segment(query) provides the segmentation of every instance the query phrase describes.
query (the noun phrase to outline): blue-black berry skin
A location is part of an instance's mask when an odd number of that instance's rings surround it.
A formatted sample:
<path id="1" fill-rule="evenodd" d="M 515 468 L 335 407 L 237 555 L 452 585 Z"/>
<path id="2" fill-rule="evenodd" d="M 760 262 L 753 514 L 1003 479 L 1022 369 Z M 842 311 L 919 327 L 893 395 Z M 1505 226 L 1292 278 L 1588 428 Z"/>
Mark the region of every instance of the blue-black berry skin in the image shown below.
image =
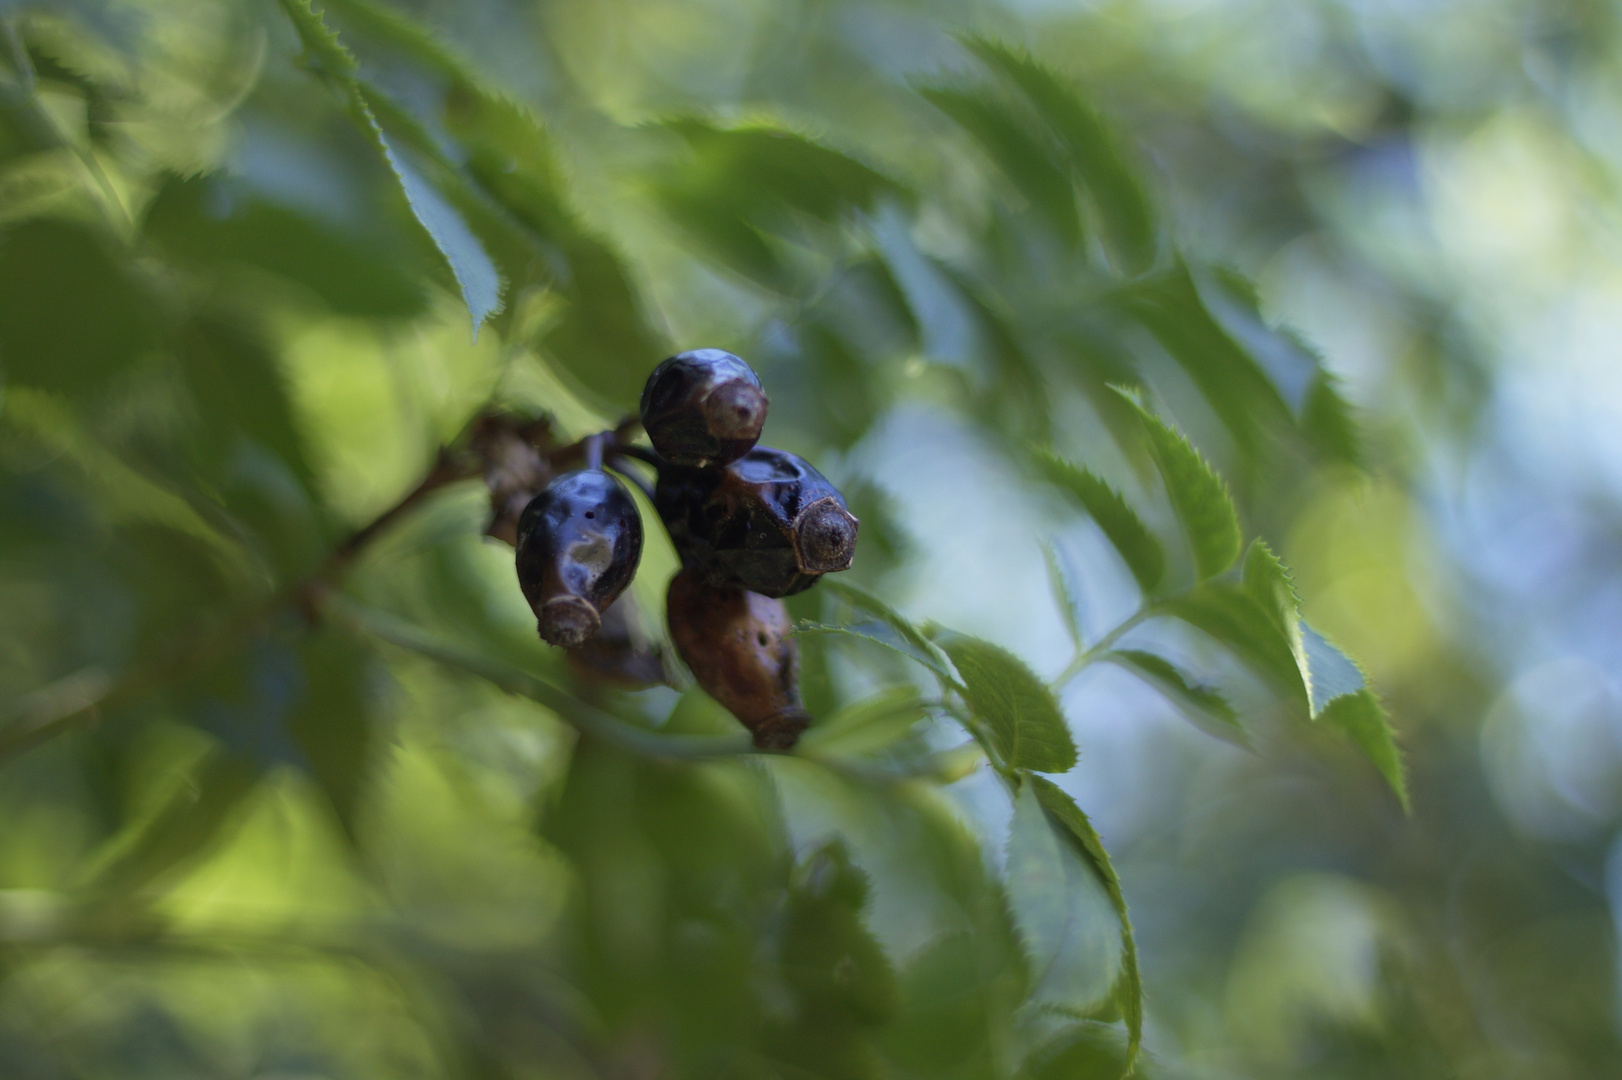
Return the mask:
<path id="1" fill-rule="evenodd" d="M 685 567 L 707 586 L 743 588 L 770 597 L 784 597 L 811 587 L 824 573 L 847 569 L 853 559 L 858 524 L 837 489 L 811 465 L 790 452 L 758 446 L 737 461 L 719 469 L 661 468 L 654 501 Z"/>
<path id="2" fill-rule="evenodd" d="M 643 544 L 642 524 L 635 503 L 621 482 L 602 470 L 585 469 L 559 475 L 526 506 L 518 521 L 516 567 L 520 586 L 537 618 L 540 636 L 551 644 L 572 647 L 583 643 L 601 625 L 601 613 L 629 586 L 640 560 Z"/>
<path id="3" fill-rule="evenodd" d="M 657 453 L 667 462 L 681 467 L 708 468 L 734 462 L 756 445 L 765 421 L 768 403 L 757 374 L 742 359 L 722 349 L 698 349 L 676 355 L 660 363 L 649 376 L 641 400 L 641 421 Z"/>

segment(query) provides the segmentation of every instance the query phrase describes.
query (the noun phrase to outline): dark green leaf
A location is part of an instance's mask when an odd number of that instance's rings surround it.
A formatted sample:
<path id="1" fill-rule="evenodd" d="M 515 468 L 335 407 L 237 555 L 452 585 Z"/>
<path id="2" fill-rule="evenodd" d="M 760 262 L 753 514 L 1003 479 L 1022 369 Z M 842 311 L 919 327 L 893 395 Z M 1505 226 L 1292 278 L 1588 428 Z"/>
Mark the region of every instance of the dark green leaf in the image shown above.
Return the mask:
<path id="1" fill-rule="evenodd" d="M 371 699 L 367 684 L 369 655 L 352 638 L 331 629 L 302 639 L 298 648 L 304 676 L 303 694 L 287 718 L 289 732 L 307 756 L 314 778 L 328 797 L 345 831 L 354 838 L 354 811 L 367 775 L 372 750 Z"/>
<path id="2" fill-rule="evenodd" d="M 1334 698 L 1318 717 L 1320 722 L 1344 732 L 1360 748 L 1390 785 L 1406 812 L 1411 809 L 1400 750 L 1397 746 L 1391 719 L 1371 689 L 1363 689 Z"/>
<path id="3" fill-rule="evenodd" d="M 1240 553 L 1241 535 L 1236 510 L 1224 482 L 1188 440 L 1134 400 L 1171 502 L 1183 525 L 1193 556 L 1196 573 L 1201 580 L 1220 574 L 1231 566 Z"/>
<path id="4" fill-rule="evenodd" d="M 1138 964 L 1134 935 L 1121 885 L 1107 851 L 1090 821 L 1068 794 L 1043 777 L 1029 776 L 1024 779 L 1032 788 L 1043 809 L 1059 823 L 1090 860 L 1104 883 L 1119 920 L 1122 946 L 1120 979 L 1116 988 L 1116 998 L 1128 1031 L 1128 1044 L 1122 1076 L 1130 1073 L 1136 1060 L 1142 1039 L 1143 1023 L 1143 989 Z"/>
<path id="5" fill-rule="evenodd" d="M 965 90 L 923 87 L 919 93 L 968 132 L 1066 246 L 1073 248 L 1081 241 L 1081 224 L 1076 205 L 1076 193 L 1065 171 L 1056 164 L 1052 150 L 1033 134 L 1027 121 L 983 89 Z"/>
<path id="6" fill-rule="evenodd" d="M 1102 658 L 1116 663 L 1144 677 L 1205 729 L 1231 742 L 1246 746 L 1245 734 L 1235 710 L 1219 692 L 1211 688 L 1191 683 L 1180 669 L 1160 656 L 1137 650 L 1116 650 L 1105 654 Z M 1216 720 L 1216 724 L 1200 723 L 1201 720 Z"/>
<path id="7" fill-rule="evenodd" d="M 941 644 L 961 675 L 963 696 L 975 718 L 985 725 L 999 757 L 1007 767 L 1029 769 L 1042 772 L 1063 772 L 1074 766 L 1078 754 L 1054 694 L 1017 656 L 990 642 L 962 635 L 951 635 Z"/>
<path id="8" fill-rule="evenodd" d="M 221 266 L 250 265 L 297 283 L 317 296 L 338 314 L 399 318 L 421 312 L 426 298 L 409 262 L 402 266 L 401 253 L 361 242 L 336 227 L 255 195 L 251 190 L 223 178 L 174 178 L 169 179 L 155 196 L 142 221 L 142 235 L 162 246 L 164 252 L 205 274 L 217 274 Z"/>
<path id="9" fill-rule="evenodd" d="M 835 839 L 810 855 L 798 870 L 789 892 L 784 921 L 781 961 L 786 982 L 814 1008 L 834 1010 L 861 1024 L 876 1024 L 888 1018 L 897 1008 L 896 976 L 878 943 L 861 923 L 861 911 L 868 899 L 868 877 L 853 865 L 843 843 Z"/>
<path id="10" fill-rule="evenodd" d="M 500 309 L 502 282 L 497 268 L 456 207 L 440 193 L 412 161 L 405 144 L 391 137 L 378 122 L 372 102 L 367 93 L 356 89 L 356 101 L 378 144 L 398 180 L 415 216 L 430 236 L 452 269 L 471 317 L 474 333 L 485 319 Z"/>
<path id="11" fill-rule="evenodd" d="M 1071 496 L 1080 507 L 1092 517 L 1123 559 L 1144 593 L 1151 593 L 1164 575 L 1164 555 L 1157 539 L 1151 534 L 1121 495 L 1084 467 L 1075 465 L 1048 451 L 1038 450 L 1035 459 L 1044 478 Z"/>
<path id="12" fill-rule="evenodd" d="M 132 275 L 129 255 L 116 250 L 112 242 L 86 226 L 65 220 L 37 219 L 17 224 L 0 236 L 0 371 L 15 385 L 33 386 L 81 398 L 99 395 L 147 349 L 156 344 L 155 303 Z"/>
<path id="13" fill-rule="evenodd" d="M 1154 259 L 1156 227 L 1149 201 L 1136 173 L 1126 163 L 1109 128 L 1064 80 L 1027 54 L 1016 52 L 1003 44 L 978 37 L 966 37 L 963 42 L 985 63 L 1022 90 L 1064 145 L 1069 163 L 1093 199 L 1101 220 L 1102 230 L 1123 268 L 1134 273 L 1145 269 Z"/>
<path id="14" fill-rule="evenodd" d="M 1031 1001 L 1080 1015 L 1105 997 L 1115 983 L 1122 960 L 1122 935 L 1109 892 L 1092 860 L 1056 820 L 1045 811 L 1032 785 L 1024 784 L 1018 792 L 1007 841 L 1005 875 L 1011 909 L 1023 941 L 1032 974 Z"/>

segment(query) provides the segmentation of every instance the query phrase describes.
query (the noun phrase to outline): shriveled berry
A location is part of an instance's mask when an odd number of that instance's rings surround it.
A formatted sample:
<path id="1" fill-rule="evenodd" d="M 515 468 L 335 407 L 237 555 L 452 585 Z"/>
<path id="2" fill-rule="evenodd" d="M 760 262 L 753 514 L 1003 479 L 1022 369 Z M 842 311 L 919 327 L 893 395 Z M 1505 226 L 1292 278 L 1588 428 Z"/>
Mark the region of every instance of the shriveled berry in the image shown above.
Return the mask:
<path id="1" fill-rule="evenodd" d="M 649 376 L 641 400 L 641 421 L 657 453 L 668 462 L 680 466 L 698 468 L 725 464 L 741 457 L 757 443 L 766 418 L 768 402 L 756 373 L 739 357 L 719 349 L 700 349 L 679 354 L 660 363 Z"/>
<path id="2" fill-rule="evenodd" d="M 673 643 L 701 687 L 727 709 L 750 731 L 757 748 L 781 750 L 791 748 L 810 721 L 799 696 L 799 661 L 797 641 L 790 636 L 791 624 L 782 601 L 737 588 L 719 588 L 708 585 L 687 569 L 674 576 L 667 595 L 667 617 Z"/>
<path id="3" fill-rule="evenodd" d="M 641 632 L 634 614 L 636 609 L 631 595 L 625 594 L 601 612 L 601 624 L 598 630 L 579 646 L 568 650 L 567 659 L 572 669 L 589 680 L 610 682 L 631 689 L 641 689 L 668 682 L 664 649 Z"/>
<path id="4" fill-rule="evenodd" d="M 770 597 L 782 597 L 808 589 L 825 573 L 848 569 L 853 559 L 859 522 L 848 510 L 840 493 L 815 469 L 795 454 L 760 446 L 723 469 L 661 469 L 654 502 L 685 565 L 709 585 L 745 588 Z"/>
<path id="5" fill-rule="evenodd" d="M 489 495 L 491 516 L 485 533 L 516 547 L 518 521 L 524 509 L 537 493 L 545 487 L 552 475 L 549 465 L 535 445 L 542 440 L 550 441 L 550 422 L 545 418 L 531 419 L 504 412 L 490 412 L 479 418 L 472 433 L 471 447 L 481 466 Z"/>
<path id="6" fill-rule="evenodd" d="M 634 502 L 620 481 L 601 470 L 585 469 L 559 475 L 527 505 L 518 521 L 516 567 L 521 588 L 537 618 L 539 635 L 550 644 L 573 648 L 585 641 L 601 626 L 601 614 L 633 579 L 643 547 L 642 525 Z"/>

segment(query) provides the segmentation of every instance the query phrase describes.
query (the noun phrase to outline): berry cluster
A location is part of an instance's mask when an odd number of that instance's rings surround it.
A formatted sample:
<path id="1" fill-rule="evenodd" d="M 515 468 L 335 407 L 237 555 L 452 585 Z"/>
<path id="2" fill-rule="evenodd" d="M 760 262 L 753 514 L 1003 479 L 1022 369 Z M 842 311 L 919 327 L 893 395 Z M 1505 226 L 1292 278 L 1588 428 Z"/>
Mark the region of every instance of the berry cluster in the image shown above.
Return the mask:
<path id="1" fill-rule="evenodd" d="M 490 531 L 515 541 L 518 579 L 544 641 L 589 655 L 587 666 L 600 672 L 612 667 L 603 660 L 624 635 L 625 615 L 610 608 L 635 576 L 643 545 L 642 522 L 622 477 L 641 484 L 625 459 L 636 458 L 656 466 L 658 483 L 649 494 L 684 564 L 669 586 L 667 613 L 672 643 L 701 686 L 745 724 L 761 749 L 787 749 L 810 722 L 798 692 L 798 650 L 782 600 L 851 565 L 859 523 L 834 487 L 801 457 L 757 444 L 769 405 L 758 378 L 744 361 L 722 350 L 704 349 L 673 356 L 652 371 L 641 399 L 641 423 L 654 447 L 652 453 L 624 442 L 625 427 L 583 440 L 583 467 L 557 474 L 525 505 L 512 526 L 513 493 L 528 475 L 521 451 L 503 456 L 486 452 L 494 516 Z"/>

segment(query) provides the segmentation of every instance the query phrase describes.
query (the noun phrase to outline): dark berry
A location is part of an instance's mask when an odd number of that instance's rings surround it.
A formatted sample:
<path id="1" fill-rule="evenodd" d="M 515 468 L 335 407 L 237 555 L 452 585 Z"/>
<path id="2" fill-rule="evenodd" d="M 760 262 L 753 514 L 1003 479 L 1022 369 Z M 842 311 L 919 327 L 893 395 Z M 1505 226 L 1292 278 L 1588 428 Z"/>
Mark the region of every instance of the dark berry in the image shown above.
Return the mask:
<path id="1" fill-rule="evenodd" d="M 669 682 L 664 649 L 641 632 L 634 615 L 635 608 L 631 595 L 623 595 L 601 612 L 601 624 L 598 630 L 579 646 L 568 650 L 567 659 L 571 668 L 588 680 L 609 682 L 631 689 L 641 689 Z"/>
<path id="2" fill-rule="evenodd" d="M 799 660 L 797 642 L 790 636 L 791 624 L 782 601 L 737 588 L 717 588 L 706 584 L 690 571 L 684 569 L 672 579 L 667 597 L 667 617 L 673 643 L 701 687 L 727 709 L 751 732 L 756 747 L 781 751 L 791 748 L 811 721 L 798 696 Z"/>
<path id="3" fill-rule="evenodd" d="M 642 424 L 659 455 L 671 464 L 696 468 L 709 467 L 735 461 L 756 445 L 766 418 L 768 402 L 754 371 L 739 357 L 717 348 L 688 351 L 661 362 L 649 376 L 641 401 Z"/>
<path id="4" fill-rule="evenodd" d="M 722 469 L 661 468 L 654 502 L 685 565 L 709 585 L 744 588 L 770 597 L 782 597 L 808 589 L 824 573 L 848 569 L 853 559 L 859 521 L 847 510 L 842 496 L 823 476 L 796 454 L 761 446 Z"/>
<path id="5" fill-rule="evenodd" d="M 643 547 L 642 525 L 634 502 L 620 481 L 601 470 L 585 469 L 559 475 L 526 506 L 518 522 L 516 567 L 521 589 L 536 615 L 540 637 L 552 644 L 573 648 L 585 641 L 601 626 L 601 614 L 633 579 Z"/>

